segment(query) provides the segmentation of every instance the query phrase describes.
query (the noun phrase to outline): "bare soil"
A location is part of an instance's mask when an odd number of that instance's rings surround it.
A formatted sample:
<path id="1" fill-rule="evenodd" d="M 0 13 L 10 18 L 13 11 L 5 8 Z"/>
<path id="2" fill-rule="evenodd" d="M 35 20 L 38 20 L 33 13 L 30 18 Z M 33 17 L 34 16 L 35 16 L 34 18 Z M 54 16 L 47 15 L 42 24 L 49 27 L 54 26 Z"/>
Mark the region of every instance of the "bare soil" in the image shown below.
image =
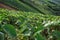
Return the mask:
<path id="1" fill-rule="evenodd" d="M 15 9 L 2 3 L 0 3 L 0 8 L 3 8 L 11 10 L 15 10 Z"/>

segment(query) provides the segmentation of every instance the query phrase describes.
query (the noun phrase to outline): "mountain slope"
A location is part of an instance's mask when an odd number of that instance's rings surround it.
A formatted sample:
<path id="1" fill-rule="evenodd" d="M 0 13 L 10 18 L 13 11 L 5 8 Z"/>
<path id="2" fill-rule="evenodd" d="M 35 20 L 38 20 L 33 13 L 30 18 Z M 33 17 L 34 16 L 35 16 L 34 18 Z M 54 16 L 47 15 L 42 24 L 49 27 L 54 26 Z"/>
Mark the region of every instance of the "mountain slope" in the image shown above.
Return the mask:
<path id="1" fill-rule="evenodd" d="M 55 1 L 57 0 L 53 1 L 55 0 L 2 0 L 4 1 L 0 0 L 0 2 L 5 4 L 18 10 L 23 11 L 30 12 L 34 12 L 38 13 L 47 14 L 60 15 L 60 5 L 59 0 Z"/>

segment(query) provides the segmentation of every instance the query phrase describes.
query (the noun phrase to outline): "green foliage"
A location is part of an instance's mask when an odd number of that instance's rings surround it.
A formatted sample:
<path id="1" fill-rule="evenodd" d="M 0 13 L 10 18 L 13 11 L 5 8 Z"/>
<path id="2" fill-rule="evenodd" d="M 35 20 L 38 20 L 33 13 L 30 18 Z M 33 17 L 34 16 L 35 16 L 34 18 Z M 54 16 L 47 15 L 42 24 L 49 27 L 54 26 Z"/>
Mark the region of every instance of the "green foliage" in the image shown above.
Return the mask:
<path id="1" fill-rule="evenodd" d="M 55 39 L 55 37 L 58 38 L 56 40 L 58 39 L 59 40 L 59 36 L 58 35 L 60 35 L 60 33 L 59 33 L 60 31 L 59 31 L 60 29 L 59 29 L 60 28 L 60 16 L 53 16 L 53 15 L 44 15 L 39 13 L 33 13 L 33 12 L 22 12 L 22 11 L 14 11 L 14 10 L 0 9 L 0 32 L 3 33 L 4 35 L 1 36 L 5 38 L 0 40 L 50 40 L 50 39 L 54 40 Z M 51 38 L 51 36 L 53 37 Z M 8 35 L 6 36 L 6 35 Z M 56 31 L 57 30 L 57 31 Z M 56 34 L 56 35 L 55 34 Z M 5 35 L 5 36 L 4 36 Z M 57 36 L 56 36 L 57 35 Z M 1 37 L 0 38 L 1 38 Z M 6 39 L 7 38 L 7 39 Z"/>
<path id="2" fill-rule="evenodd" d="M 0 32 L 0 40 L 4 40 L 4 33 Z"/>
<path id="3" fill-rule="evenodd" d="M 60 5 L 57 1 L 55 2 L 48 0 L 0 0 L 0 2 L 13 8 L 17 10 L 20 10 L 18 11 L 4 9 L 0 9 L 0 40 L 60 40 L 60 16 L 54 16 L 49 14 L 60 15 Z M 47 15 L 42 15 L 45 14 Z"/>
<path id="4" fill-rule="evenodd" d="M 43 38 L 41 34 L 37 34 L 36 36 L 36 40 L 45 40 L 45 39 L 44 36 Z"/>
<path id="5" fill-rule="evenodd" d="M 5 32 L 9 35 L 13 37 L 14 37 L 18 36 L 16 34 L 15 28 L 11 25 L 9 24 L 5 24 L 4 26 L 3 24 L 3 28 Z"/>

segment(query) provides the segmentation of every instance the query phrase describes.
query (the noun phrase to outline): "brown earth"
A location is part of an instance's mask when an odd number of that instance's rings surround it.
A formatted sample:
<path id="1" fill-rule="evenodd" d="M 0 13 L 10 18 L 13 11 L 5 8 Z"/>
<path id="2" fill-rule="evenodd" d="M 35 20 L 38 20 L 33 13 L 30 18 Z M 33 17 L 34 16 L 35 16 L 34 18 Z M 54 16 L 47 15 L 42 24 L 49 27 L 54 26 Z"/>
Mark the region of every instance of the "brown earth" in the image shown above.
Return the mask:
<path id="1" fill-rule="evenodd" d="M 3 8 L 11 10 L 15 10 L 15 9 L 2 3 L 0 3 L 0 8 Z"/>

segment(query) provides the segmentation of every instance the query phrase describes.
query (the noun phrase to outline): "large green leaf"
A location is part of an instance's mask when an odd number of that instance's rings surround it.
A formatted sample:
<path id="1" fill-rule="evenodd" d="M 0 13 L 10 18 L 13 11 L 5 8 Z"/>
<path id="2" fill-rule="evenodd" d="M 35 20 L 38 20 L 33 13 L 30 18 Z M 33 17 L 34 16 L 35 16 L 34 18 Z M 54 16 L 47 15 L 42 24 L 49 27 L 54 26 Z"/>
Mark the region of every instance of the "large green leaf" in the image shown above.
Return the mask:
<path id="1" fill-rule="evenodd" d="M 16 37 L 17 35 L 16 36 L 16 31 L 13 25 L 7 24 L 6 23 L 3 27 L 4 31 L 10 36 L 12 37 Z"/>

